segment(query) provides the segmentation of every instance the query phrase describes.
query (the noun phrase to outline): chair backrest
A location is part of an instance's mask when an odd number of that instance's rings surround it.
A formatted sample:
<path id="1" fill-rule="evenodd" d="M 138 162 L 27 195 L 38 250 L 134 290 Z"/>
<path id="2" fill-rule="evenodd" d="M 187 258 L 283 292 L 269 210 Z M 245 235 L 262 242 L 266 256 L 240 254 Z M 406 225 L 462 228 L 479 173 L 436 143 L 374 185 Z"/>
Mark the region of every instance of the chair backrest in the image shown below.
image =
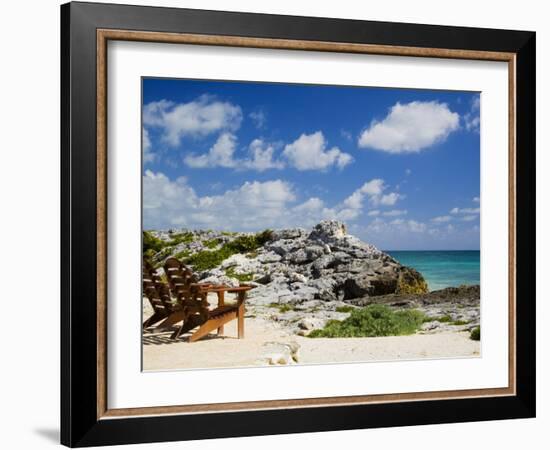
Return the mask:
<path id="1" fill-rule="evenodd" d="M 171 257 L 164 262 L 164 269 L 173 295 L 177 298 L 178 302 L 190 316 L 195 316 L 199 318 L 199 324 L 208 319 L 209 315 L 207 292 L 204 288 L 209 285 L 204 285 L 198 284 L 198 279 L 189 268 L 182 263 L 177 258 Z"/>
<path id="2" fill-rule="evenodd" d="M 173 293 L 177 298 L 183 297 L 187 298 L 196 292 L 192 292 L 192 284 L 198 283 L 198 280 L 191 270 L 182 263 L 177 258 L 171 257 L 164 262 L 164 269 L 168 282 Z"/>
<path id="3" fill-rule="evenodd" d="M 142 283 L 143 287 L 143 293 L 148 299 L 152 307 L 155 311 L 169 313 L 172 309 L 172 305 L 169 286 L 161 280 L 152 266 L 148 261 L 144 261 L 143 264 Z"/>

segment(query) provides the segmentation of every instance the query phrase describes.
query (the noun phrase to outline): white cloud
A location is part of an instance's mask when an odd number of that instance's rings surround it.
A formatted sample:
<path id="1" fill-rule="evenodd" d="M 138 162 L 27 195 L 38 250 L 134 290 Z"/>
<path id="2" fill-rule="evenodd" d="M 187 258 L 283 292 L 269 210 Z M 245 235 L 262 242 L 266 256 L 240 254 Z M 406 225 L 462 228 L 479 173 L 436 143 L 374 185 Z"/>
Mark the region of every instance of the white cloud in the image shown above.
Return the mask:
<path id="1" fill-rule="evenodd" d="M 477 219 L 477 216 L 475 215 L 465 215 L 467 216 L 463 216 L 461 220 L 466 221 L 473 221 Z"/>
<path id="2" fill-rule="evenodd" d="M 341 169 L 353 161 L 352 155 L 342 152 L 339 148 L 333 147 L 327 150 L 327 143 L 322 132 L 320 131 L 309 135 L 303 134 L 296 140 L 292 143 L 286 145 L 283 154 L 292 166 L 301 171 L 312 170 L 323 170 L 335 166 Z"/>
<path id="3" fill-rule="evenodd" d="M 378 216 L 380 215 L 380 211 L 378 210 L 372 210 L 367 213 L 367 216 L 373 217 Z"/>
<path id="4" fill-rule="evenodd" d="M 309 199 L 303 203 L 293 208 L 294 212 L 301 212 L 308 213 L 321 211 L 324 207 L 324 203 L 320 198 L 314 197 Z"/>
<path id="5" fill-rule="evenodd" d="M 252 112 L 249 114 L 249 118 L 253 121 L 254 124 L 257 129 L 261 129 L 265 126 L 267 119 L 267 117 L 264 111 L 260 109 Z"/>
<path id="6" fill-rule="evenodd" d="M 408 176 L 412 174 L 412 170 L 407 168 L 405 171 L 405 174 Z"/>
<path id="7" fill-rule="evenodd" d="M 470 106 L 470 111 L 464 115 L 463 119 L 466 130 L 471 131 L 478 132 L 479 134 L 480 128 L 480 99 L 479 95 L 473 99 Z"/>
<path id="8" fill-rule="evenodd" d="M 363 202 L 366 197 L 371 204 L 375 206 L 391 206 L 404 197 L 404 196 L 395 192 L 385 193 L 384 192 L 387 188 L 383 179 L 373 179 L 363 184 L 363 186 L 355 191 L 343 201 L 343 206 L 352 210 L 360 211 L 363 206 Z"/>
<path id="9" fill-rule="evenodd" d="M 275 180 L 262 182 L 256 181 L 245 182 L 240 186 L 218 195 L 199 197 L 183 177 L 171 181 L 166 175 L 147 170 L 143 177 L 143 217 L 145 229 L 159 229 L 173 227 L 206 228 L 253 230 L 287 224 L 289 206 L 296 198 L 291 185 L 283 180 Z"/>
<path id="10" fill-rule="evenodd" d="M 480 203 L 480 197 L 475 197 L 471 200 L 476 203 Z"/>
<path id="11" fill-rule="evenodd" d="M 249 147 L 250 159 L 244 162 L 245 167 L 259 171 L 264 171 L 268 169 L 280 169 L 284 168 L 284 162 L 274 160 L 274 149 L 273 145 L 266 143 L 260 139 L 254 139 Z"/>
<path id="12" fill-rule="evenodd" d="M 145 164 L 153 162 L 156 158 L 156 153 L 152 152 L 151 145 L 151 141 L 149 137 L 148 130 L 145 128 L 143 128 L 142 137 L 143 159 L 143 163 Z"/>
<path id="13" fill-rule="evenodd" d="M 426 231 L 427 227 L 424 223 L 413 220 L 410 220 L 406 222 L 409 231 L 416 233 L 421 233 L 425 231 Z"/>
<path id="14" fill-rule="evenodd" d="M 423 233 L 428 230 L 428 229 L 425 223 L 414 220 L 405 220 L 401 218 L 392 220 L 387 222 L 380 218 L 375 218 L 366 228 L 367 233 L 379 234 L 380 233 L 389 234 L 398 232 L 401 233 Z"/>
<path id="15" fill-rule="evenodd" d="M 455 207 L 449 212 L 452 214 L 479 214 L 480 212 L 480 208 L 461 208 Z"/>
<path id="16" fill-rule="evenodd" d="M 389 211 L 383 212 L 382 215 L 388 217 L 395 217 L 405 215 L 409 212 L 406 210 L 391 210 Z"/>
<path id="17" fill-rule="evenodd" d="M 437 101 L 425 102 L 416 101 L 406 104 L 397 103 L 390 110 L 389 114 L 381 121 L 373 121 L 368 129 L 364 130 L 359 136 L 358 145 L 363 148 L 370 148 L 396 154 L 401 153 L 414 153 L 431 146 L 446 139 L 450 133 L 458 129 L 459 125 L 459 115 L 449 110 L 448 105 Z"/>
<path id="18" fill-rule="evenodd" d="M 213 168 L 217 167 L 230 168 L 241 170 L 249 169 L 261 172 L 270 169 L 280 169 L 284 168 L 284 162 L 273 160 L 274 147 L 259 139 L 253 140 L 249 146 L 249 158 L 239 159 L 234 157 L 235 152 L 237 145 L 237 139 L 235 135 L 225 132 L 220 135 L 215 143 L 207 153 L 199 155 L 191 154 L 187 155 L 184 159 L 185 164 L 193 168 Z"/>
<path id="19" fill-rule="evenodd" d="M 403 197 L 402 195 L 394 192 L 393 193 L 383 194 L 385 195 L 381 196 L 379 202 L 381 205 L 390 206 L 394 205 L 399 199 Z"/>
<path id="20" fill-rule="evenodd" d="M 146 169 L 143 179 L 143 220 L 145 229 L 153 229 L 185 223 L 184 219 L 188 214 L 196 209 L 198 199 L 193 189 L 188 186 L 186 178 L 181 177 L 172 182 L 167 176 L 162 173 L 155 173 Z"/>
<path id="21" fill-rule="evenodd" d="M 450 222 L 452 219 L 452 217 L 448 215 L 443 215 L 445 216 L 438 216 L 431 219 L 433 222 L 437 223 L 441 223 Z"/>
<path id="22" fill-rule="evenodd" d="M 235 135 L 226 132 L 221 134 L 215 143 L 206 154 L 198 155 L 191 154 L 186 156 L 184 159 L 185 164 L 193 168 L 210 168 L 217 167 L 234 168 L 237 164 L 233 157 L 236 147 L 237 141 Z"/>
<path id="23" fill-rule="evenodd" d="M 234 131 L 240 127 L 242 116 L 241 108 L 237 105 L 216 100 L 211 96 L 203 95 L 193 101 L 186 103 L 176 103 L 166 100 L 151 102 L 145 105 L 143 111 L 143 122 L 145 126 L 161 128 L 162 134 L 162 139 L 172 146 L 177 146 L 183 137 L 200 138 L 223 130 Z"/>
<path id="24" fill-rule="evenodd" d="M 361 192 L 370 196 L 378 196 L 382 193 L 385 188 L 383 179 L 373 179 L 364 184 L 361 189 Z"/>
<path id="25" fill-rule="evenodd" d="M 144 225 L 146 229 L 164 229 L 173 227 L 226 229 L 246 231 L 270 227 L 275 228 L 298 226 L 311 226 L 324 219 L 335 219 L 349 222 L 359 217 L 363 211 L 363 202 L 348 200 L 358 193 L 364 190 L 370 193 L 361 196 L 377 195 L 376 182 L 366 183 L 343 201 L 332 206 L 327 206 L 323 200 L 317 197 L 312 197 L 296 204 L 297 194 L 291 184 L 283 180 L 259 181 L 250 181 L 219 194 L 199 197 L 184 177 L 171 181 L 166 175 L 147 170 L 143 177 L 143 192 L 144 202 L 143 211 Z M 406 214 L 404 210 L 387 211 L 388 216 L 396 216 Z"/>

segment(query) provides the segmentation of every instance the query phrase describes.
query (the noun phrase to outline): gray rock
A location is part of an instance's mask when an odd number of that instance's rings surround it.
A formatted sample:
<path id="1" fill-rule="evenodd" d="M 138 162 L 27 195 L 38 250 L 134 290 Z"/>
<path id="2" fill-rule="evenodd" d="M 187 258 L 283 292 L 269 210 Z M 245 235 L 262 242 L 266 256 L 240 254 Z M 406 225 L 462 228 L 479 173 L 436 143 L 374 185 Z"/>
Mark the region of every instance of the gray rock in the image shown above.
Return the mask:
<path id="1" fill-rule="evenodd" d="M 272 240 L 275 241 L 282 239 L 292 239 L 305 238 L 307 235 L 307 231 L 302 228 L 293 228 L 287 229 L 276 230 L 272 232 Z"/>
<path id="2" fill-rule="evenodd" d="M 292 272 L 290 276 L 290 280 L 294 282 L 307 283 L 308 281 L 307 277 L 302 274 L 296 272 Z"/>
<path id="3" fill-rule="evenodd" d="M 341 222 L 334 220 L 325 220 L 316 225 L 311 232 L 308 237 L 309 240 L 318 240 L 324 242 L 328 242 L 335 239 L 341 239 L 347 234 L 347 230 L 345 224 Z"/>
<path id="4" fill-rule="evenodd" d="M 274 251 L 269 251 L 266 253 L 264 253 L 258 256 L 257 259 L 260 263 L 266 264 L 271 263 L 278 262 L 282 259 L 281 255 L 277 253 Z"/>
<path id="5" fill-rule="evenodd" d="M 304 248 L 300 248 L 292 253 L 286 255 L 285 259 L 291 263 L 294 264 L 304 264 L 313 260 L 309 254 L 308 256 L 308 254 Z"/>
<path id="6" fill-rule="evenodd" d="M 238 287 L 240 284 L 239 280 L 223 275 L 221 276 L 210 276 L 203 279 L 201 279 L 201 283 L 207 283 L 215 285 L 220 285 L 234 287 Z"/>
<path id="7" fill-rule="evenodd" d="M 314 329 L 323 328 L 324 325 L 326 321 L 320 318 L 312 317 L 305 317 L 298 322 L 298 327 L 303 330 L 307 330 L 310 331 Z"/>

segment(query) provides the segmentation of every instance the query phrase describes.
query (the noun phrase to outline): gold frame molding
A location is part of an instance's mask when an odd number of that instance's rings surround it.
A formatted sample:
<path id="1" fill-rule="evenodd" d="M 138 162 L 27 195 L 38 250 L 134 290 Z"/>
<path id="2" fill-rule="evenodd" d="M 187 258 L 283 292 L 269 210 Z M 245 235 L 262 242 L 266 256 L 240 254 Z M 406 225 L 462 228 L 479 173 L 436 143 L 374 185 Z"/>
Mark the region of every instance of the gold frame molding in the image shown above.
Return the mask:
<path id="1" fill-rule="evenodd" d="M 515 141 L 516 119 L 516 57 L 515 53 L 379 45 L 239 37 L 231 36 L 168 33 L 105 29 L 97 29 L 97 36 L 97 339 L 97 420 L 115 419 L 123 417 L 230 412 L 248 410 L 283 409 L 413 401 L 505 396 L 516 395 L 516 236 L 516 154 Z M 107 44 L 109 40 L 241 47 L 386 55 L 393 56 L 423 57 L 480 60 L 507 62 L 509 77 L 509 225 L 508 237 L 509 255 L 509 298 L 508 387 L 484 389 L 458 390 L 371 395 L 240 402 L 115 409 L 109 409 L 107 403 L 107 366 L 106 362 L 107 342 L 107 219 Z"/>

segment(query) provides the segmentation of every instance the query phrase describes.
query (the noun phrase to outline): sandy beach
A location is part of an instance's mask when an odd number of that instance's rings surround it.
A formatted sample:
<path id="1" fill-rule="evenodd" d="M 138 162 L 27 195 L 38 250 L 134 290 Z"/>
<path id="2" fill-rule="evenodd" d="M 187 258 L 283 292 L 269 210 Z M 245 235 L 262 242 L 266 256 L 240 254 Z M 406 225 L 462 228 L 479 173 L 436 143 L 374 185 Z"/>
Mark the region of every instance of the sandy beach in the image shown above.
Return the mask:
<path id="1" fill-rule="evenodd" d="M 215 333 L 200 341 L 193 343 L 187 342 L 186 336 L 176 341 L 169 340 L 170 332 L 145 332 L 143 340 L 143 369 L 152 371 L 159 370 L 226 367 L 263 366 L 278 364 L 312 364 L 325 363 L 420 359 L 425 358 L 478 357 L 480 353 L 480 342 L 470 340 L 468 332 L 445 332 L 434 334 L 418 334 L 407 336 L 399 336 L 364 338 L 309 338 L 290 334 L 275 323 L 259 318 L 247 318 L 245 339 L 237 339 L 236 321 L 226 324 L 224 337 L 217 337 Z"/>

